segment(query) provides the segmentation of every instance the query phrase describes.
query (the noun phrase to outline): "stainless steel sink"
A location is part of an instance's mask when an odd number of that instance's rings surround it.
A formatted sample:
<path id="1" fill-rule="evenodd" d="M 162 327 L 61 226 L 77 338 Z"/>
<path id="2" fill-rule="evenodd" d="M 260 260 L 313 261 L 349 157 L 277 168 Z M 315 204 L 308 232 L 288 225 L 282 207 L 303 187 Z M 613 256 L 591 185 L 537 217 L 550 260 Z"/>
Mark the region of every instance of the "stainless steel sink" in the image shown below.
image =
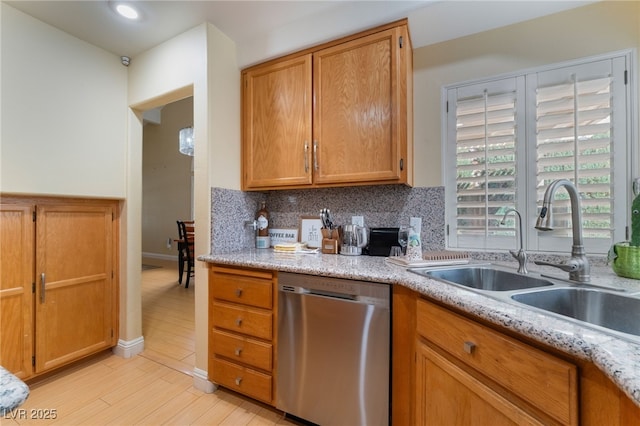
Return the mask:
<path id="1" fill-rule="evenodd" d="M 598 290 L 579 288 L 554 288 L 511 295 L 512 300 L 537 308 L 579 320 L 587 323 L 630 334 L 640 337 L 640 299 L 606 292 Z"/>
<path id="2" fill-rule="evenodd" d="M 473 266 L 471 267 L 460 267 L 449 269 L 442 269 L 436 270 L 429 268 L 423 268 L 411 269 L 410 271 L 421 275 L 441 280 L 471 288 L 490 291 L 507 291 L 527 289 L 554 285 L 551 281 L 528 275 L 523 275 L 498 269 L 491 266 Z"/>

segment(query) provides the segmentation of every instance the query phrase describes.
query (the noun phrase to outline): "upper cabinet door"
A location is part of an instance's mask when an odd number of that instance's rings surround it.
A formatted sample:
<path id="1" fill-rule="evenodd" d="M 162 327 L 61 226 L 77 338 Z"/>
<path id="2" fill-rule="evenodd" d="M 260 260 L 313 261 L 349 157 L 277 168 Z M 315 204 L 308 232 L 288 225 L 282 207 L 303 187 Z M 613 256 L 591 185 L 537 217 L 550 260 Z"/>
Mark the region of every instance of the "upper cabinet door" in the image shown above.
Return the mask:
<path id="1" fill-rule="evenodd" d="M 281 59 L 254 66 L 243 71 L 242 86 L 242 190 L 254 190 L 342 186 L 399 183 L 413 185 L 412 52 L 406 21 L 399 21 L 327 43 Z"/>
<path id="2" fill-rule="evenodd" d="M 402 73 L 406 57 L 400 49 L 408 50 L 408 38 L 403 31 L 407 27 L 397 27 L 314 52 L 314 183 L 319 184 L 378 182 L 396 183 L 406 181 L 406 119 L 402 118 L 403 111 L 401 104 L 406 104 L 406 84 L 400 81 L 407 78 Z"/>
<path id="3" fill-rule="evenodd" d="M 312 184 L 312 147 L 311 104 L 312 80 L 311 55 L 307 54 L 299 57 L 251 69 L 243 74 L 243 132 L 242 157 L 243 189 L 261 189 L 273 187 L 302 186 Z"/>

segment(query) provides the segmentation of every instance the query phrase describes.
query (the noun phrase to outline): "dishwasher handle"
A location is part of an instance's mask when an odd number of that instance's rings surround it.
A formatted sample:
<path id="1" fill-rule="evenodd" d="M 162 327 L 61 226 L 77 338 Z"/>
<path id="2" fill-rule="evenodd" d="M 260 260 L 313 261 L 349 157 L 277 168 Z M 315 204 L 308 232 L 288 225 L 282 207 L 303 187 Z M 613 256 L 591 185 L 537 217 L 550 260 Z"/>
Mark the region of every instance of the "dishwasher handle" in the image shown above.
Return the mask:
<path id="1" fill-rule="evenodd" d="M 318 289 L 311 289 L 303 287 L 297 286 L 281 285 L 279 290 L 283 292 L 294 293 L 304 295 L 316 296 L 320 296 L 339 299 L 356 301 L 358 299 L 356 295 L 351 294 L 347 294 Z"/>
<path id="2" fill-rule="evenodd" d="M 292 294 L 300 296 L 315 297 L 322 297 L 360 304 L 377 306 L 382 308 L 389 309 L 390 307 L 389 298 L 369 295 L 362 295 L 338 292 L 331 291 L 326 289 L 307 288 L 305 287 L 280 284 L 279 288 L 280 292 Z"/>

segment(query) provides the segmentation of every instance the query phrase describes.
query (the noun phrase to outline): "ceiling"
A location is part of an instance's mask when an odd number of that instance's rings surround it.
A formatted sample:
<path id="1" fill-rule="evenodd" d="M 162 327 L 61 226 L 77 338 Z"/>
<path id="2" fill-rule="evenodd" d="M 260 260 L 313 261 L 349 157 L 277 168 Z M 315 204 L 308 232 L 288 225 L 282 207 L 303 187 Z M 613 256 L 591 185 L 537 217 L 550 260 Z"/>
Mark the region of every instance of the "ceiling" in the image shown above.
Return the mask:
<path id="1" fill-rule="evenodd" d="M 351 1 L 343 0 L 321 1 L 243 1 L 193 1 L 187 0 L 165 1 L 122 1 L 135 4 L 141 11 L 143 17 L 137 22 L 127 21 L 116 15 L 112 8 L 115 0 L 47 1 L 3 0 L 7 4 L 72 35 L 120 56 L 128 56 L 135 60 L 135 56 L 178 35 L 204 22 L 210 22 L 237 44 L 238 65 L 242 67 L 394 20 L 408 17 L 412 41 L 415 48 L 499 27 L 580 6 L 595 1 L 561 0 L 511 0 L 491 1 L 429 0 L 407 1 L 403 0 Z"/>

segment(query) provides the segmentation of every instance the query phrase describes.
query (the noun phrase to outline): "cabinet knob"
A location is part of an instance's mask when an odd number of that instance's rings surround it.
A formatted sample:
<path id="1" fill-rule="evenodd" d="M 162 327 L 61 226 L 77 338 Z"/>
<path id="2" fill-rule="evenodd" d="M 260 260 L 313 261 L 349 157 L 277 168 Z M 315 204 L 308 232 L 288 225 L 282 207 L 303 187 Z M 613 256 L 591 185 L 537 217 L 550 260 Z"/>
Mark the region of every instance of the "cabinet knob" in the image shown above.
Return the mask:
<path id="1" fill-rule="evenodd" d="M 474 343 L 469 341 L 465 341 L 463 347 L 464 351 L 469 354 L 473 354 L 474 350 L 475 352 L 476 344 Z"/>
<path id="2" fill-rule="evenodd" d="M 240 356 L 242 351 L 242 348 L 236 348 L 234 352 L 236 356 Z"/>
<path id="3" fill-rule="evenodd" d="M 240 386 L 241 385 L 242 379 L 241 377 L 237 377 L 235 380 L 235 384 L 238 386 Z"/>
<path id="4" fill-rule="evenodd" d="M 243 322 L 242 318 L 237 318 L 236 320 L 236 324 L 239 328 L 242 324 L 242 320 Z"/>
<path id="5" fill-rule="evenodd" d="M 235 292 L 235 293 L 237 297 L 241 297 L 243 293 L 243 289 L 239 288 L 237 288 Z"/>

